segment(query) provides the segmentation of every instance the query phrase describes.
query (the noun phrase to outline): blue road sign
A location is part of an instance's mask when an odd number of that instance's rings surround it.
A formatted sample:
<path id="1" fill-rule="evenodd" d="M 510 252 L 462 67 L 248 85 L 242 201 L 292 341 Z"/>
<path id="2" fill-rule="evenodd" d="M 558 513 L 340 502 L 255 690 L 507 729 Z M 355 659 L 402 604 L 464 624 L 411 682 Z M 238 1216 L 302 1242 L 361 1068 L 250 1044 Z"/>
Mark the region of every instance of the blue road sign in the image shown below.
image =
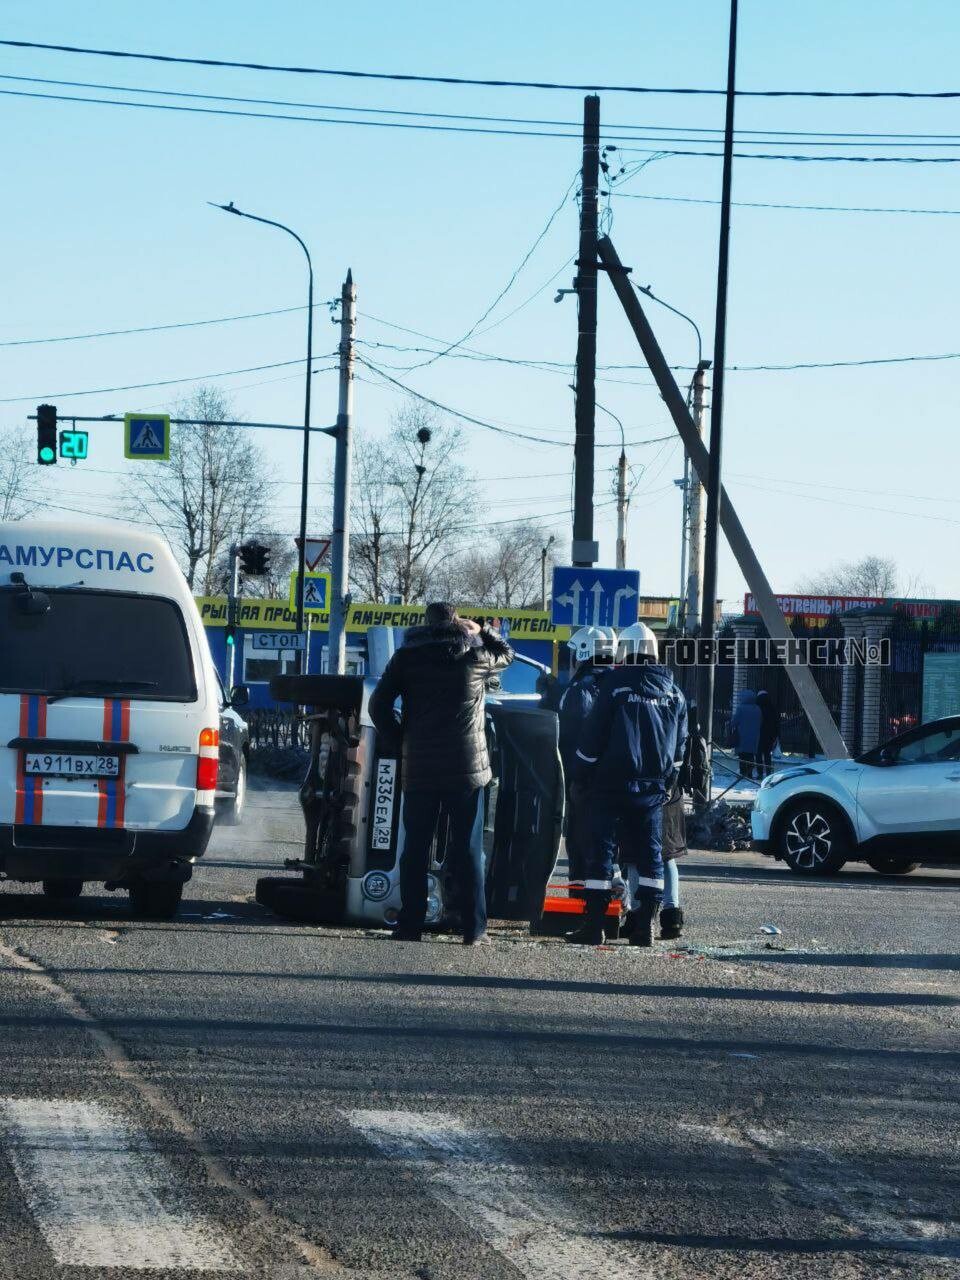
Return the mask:
<path id="1" fill-rule="evenodd" d="M 623 627 L 633 624 L 638 620 L 639 592 L 639 572 L 634 570 L 600 569 L 566 566 L 555 566 L 553 572 L 553 586 L 551 619 L 554 624 L 575 627 L 589 625 Z"/>
<path id="2" fill-rule="evenodd" d="M 133 460 L 144 460 L 167 461 L 170 455 L 170 415 L 158 414 L 151 415 L 128 413 L 124 419 L 125 428 L 124 453 L 125 458 Z"/>

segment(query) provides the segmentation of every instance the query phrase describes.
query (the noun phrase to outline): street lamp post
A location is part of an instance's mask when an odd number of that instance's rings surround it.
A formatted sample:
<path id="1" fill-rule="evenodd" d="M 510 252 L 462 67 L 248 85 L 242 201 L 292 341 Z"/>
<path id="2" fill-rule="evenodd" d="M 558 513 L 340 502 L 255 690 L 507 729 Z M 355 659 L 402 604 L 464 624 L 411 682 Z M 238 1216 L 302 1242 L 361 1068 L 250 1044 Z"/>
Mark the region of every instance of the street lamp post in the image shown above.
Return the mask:
<path id="1" fill-rule="evenodd" d="M 541 610 L 545 612 L 547 605 L 547 562 L 550 548 L 555 541 L 555 535 L 550 535 L 547 542 L 541 549 Z"/>
<path id="2" fill-rule="evenodd" d="M 211 206 L 283 231 L 295 239 L 304 252 L 308 267 L 307 337 L 304 418 L 303 436 L 297 585 L 296 590 L 296 629 L 298 634 L 304 634 L 304 610 L 305 556 L 307 520 L 311 408 L 314 276 L 310 254 L 305 243 L 295 231 L 281 223 L 239 210 L 232 201 L 227 204 L 216 204 L 210 201 Z M 301 673 L 304 669 L 304 650 L 297 650 L 297 670 Z"/>

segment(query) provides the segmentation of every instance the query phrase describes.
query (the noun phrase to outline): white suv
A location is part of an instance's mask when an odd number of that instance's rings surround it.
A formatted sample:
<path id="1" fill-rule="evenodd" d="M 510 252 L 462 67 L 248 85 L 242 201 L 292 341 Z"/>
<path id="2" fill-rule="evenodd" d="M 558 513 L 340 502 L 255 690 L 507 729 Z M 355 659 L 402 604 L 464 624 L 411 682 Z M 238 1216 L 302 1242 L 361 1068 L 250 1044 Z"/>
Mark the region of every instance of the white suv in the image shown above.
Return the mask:
<path id="1" fill-rule="evenodd" d="M 811 761 L 778 771 L 762 781 L 751 815 L 753 848 L 785 862 L 791 870 L 800 875 L 835 873 L 849 860 L 864 861 L 881 874 L 906 874 L 922 862 L 960 865 L 960 715 L 928 723 L 898 736 L 855 759 Z"/>

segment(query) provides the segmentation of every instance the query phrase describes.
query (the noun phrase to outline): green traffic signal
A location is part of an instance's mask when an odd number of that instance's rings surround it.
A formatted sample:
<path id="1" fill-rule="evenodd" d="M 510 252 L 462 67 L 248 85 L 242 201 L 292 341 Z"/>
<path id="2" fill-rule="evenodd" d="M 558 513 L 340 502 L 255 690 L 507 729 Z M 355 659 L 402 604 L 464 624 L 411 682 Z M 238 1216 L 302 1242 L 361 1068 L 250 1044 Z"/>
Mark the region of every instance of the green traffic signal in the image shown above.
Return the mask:
<path id="1" fill-rule="evenodd" d="M 41 446 L 39 450 L 38 460 L 41 464 L 48 465 L 54 463 L 56 459 L 56 451 L 49 446 Z"/>

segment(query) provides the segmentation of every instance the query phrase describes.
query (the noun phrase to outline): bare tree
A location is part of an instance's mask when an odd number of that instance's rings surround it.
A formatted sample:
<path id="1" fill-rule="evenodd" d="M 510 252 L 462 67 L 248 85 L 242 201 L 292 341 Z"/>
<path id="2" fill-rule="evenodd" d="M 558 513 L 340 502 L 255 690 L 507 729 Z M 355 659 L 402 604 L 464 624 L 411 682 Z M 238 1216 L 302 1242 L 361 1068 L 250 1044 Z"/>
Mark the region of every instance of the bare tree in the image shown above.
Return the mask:
<path id="1" fill-rule="evenodd" d="M 482 545 L 477 545 L 460 555 L 441 573 L 438 585 L 446 598 L 492 608 L 530 608 L 539 606 L 541 585 L 541 552 L 549 537 L 549 532 L 535 525 L 520 522 L 487 532 Z"/>
<path id="2" fill-rule="evenodd" d="M 351 578 L 357 593 L 377 602 L 394 593 L 408 604 L 424 600 L 437 569 L 461 548 L 472 532 L 476 503 L 475 482 L 458 460 L 463 450 L 462 431 L 444 422 L 431 408 L 412 400 L 395 414 L 389 435 L 382 441 L 361 441 L 356 449 L 351 542 Z"/>
<path id="3" fill-rule="evenodd" d="M 857 561 L 843 562 L 804 580 L 799 589 L 806 594 L 850 596 L 887 597 L 897 595 L 900 570 L 893 559 L 874 555 L 867 555 Z"/>
<path id="4" fill-rule="evenodd" d="M 40 491 L 37 483 L 36 466 L 27 461 L 34 442 L 27 431 L 19 428 L 0 430 L 0 520 L 9 521 L 21 519 L 35 511 L 41 505 L 38 495 Z"/>
<path id="5" fill-rule="evenodd" d="M 198 386 L 191 396 L 176 405 L 176 416 L 199 421 L 200 425 L 172 427 L 170 463 L 141 464 L 124 496 L 126 506 L 146 515 L 164 532 L 180 555 L 190 588 L 208 595 L 215 589 L 219 561 L 232 541 L 242 541 L 252 529 L 265 527 L 267 510 L 275 487 L 262 452 L 242 427 L 222 425 L 236 420 L 232 405 L 216 387 Z"/>

